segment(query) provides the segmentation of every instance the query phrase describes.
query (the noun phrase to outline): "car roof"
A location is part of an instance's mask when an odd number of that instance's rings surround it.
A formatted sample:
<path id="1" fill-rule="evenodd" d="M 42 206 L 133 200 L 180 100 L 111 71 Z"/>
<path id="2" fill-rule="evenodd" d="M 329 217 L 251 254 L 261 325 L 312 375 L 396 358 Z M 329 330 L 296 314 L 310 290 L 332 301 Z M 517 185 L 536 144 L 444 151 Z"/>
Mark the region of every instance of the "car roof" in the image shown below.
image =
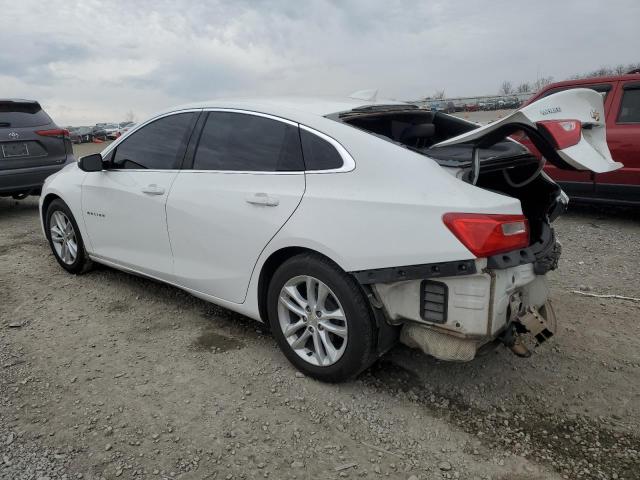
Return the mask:
<path id="1" fill-rule="evenodd" d="M 7 102 L 26 103 L 35 103 L 33 104 L 39 103 L 35 100 L 32 100 L 16 98 L 0 98 L 0 102 Z"/>
<path id="2" fill-rule="evenodd" d="M 556 82 L 550 84 L 545 87 L 544 91 L 548 90 L 548 89 L 566 86 L 581 85 L 586 85 L 619 81 L 633 81 L 640 80 L 640 74 L 623 74 L 621 75 L 614 75 L 595 77 L 586 78 Z"/>
<path id="3" fill-rule="evenodd" d="M 234 98 L 197 102 L 168 109 L 166 113 L 185 109 L 214 108 L 223 108 L 249 110 L 286 117 L 294 119 L 301 114 L 305 116 L 312 115 L 323 117 L 332 114 L 345 111 L 349 111 L 354 109 L 379 105 L 408 105 L 407 103 L 395 100 L 378 99 L 374 101 L 370 101 L 345 97 L 305 97 L 276 97 Z"/>

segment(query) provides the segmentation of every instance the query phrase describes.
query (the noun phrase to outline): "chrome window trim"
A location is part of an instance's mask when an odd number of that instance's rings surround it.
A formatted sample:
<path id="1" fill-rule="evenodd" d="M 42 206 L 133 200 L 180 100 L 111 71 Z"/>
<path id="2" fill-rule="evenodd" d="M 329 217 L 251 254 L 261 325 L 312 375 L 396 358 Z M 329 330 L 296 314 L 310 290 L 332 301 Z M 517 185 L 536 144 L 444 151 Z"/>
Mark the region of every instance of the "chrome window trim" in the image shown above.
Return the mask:
<path id="1" fill-rule="evenodd" d="M 243 114 L 256 116 L 270 119 L 291 125 L 291 126 L 298 127 L 299 125 L 298 123 L 285 118 L 273 115 L 255 111 L 251 110 L 242 109 L 234 108 L 225 108 L 212 107 L 208 108 L 204 108 L 203 111 L 210 112 L 223 112 Z"/>
<path id="2" fill-rule="evenodd" d="M 176 114 L 187 113 L 193 113 L 202 112 L 203 108 L 191 108 L 187 109 L 177 110 L 160 114 L 149 119 L 143 123 L 138 124 L 135 128 L 127 131 L 126 133 L 115 140 L 100 153 L 104 157 L 111 153 L 111 151 L 131 135 L 140 129 L 156 120 Z M 153 170 L 141 169 L 117 169 L 120 171 L 132 171 L 136 170 L 141 171 L 168 171 L 157 169 Z M 115 169 L 108 171 L 116 171 Z"/>
<path id="3" fill-rule="evenodd" d="M 252 115 L 270 119 L 300 128 L 323 139 L 332 145 L 338 152 L 344 164 L 338 168 L 321 170 L 277 171 L 212 170 L 190 169 L 111 169 L 105 171 L 114 172 L 170 172 L 174 171 L 181 172 L 206 173 L 241 174 L 264 174 L 289 175 L 338 173 L 349 172 L 355 170 L 355 161 L 346 149 L 334 138 L 311 127 L 285 118 L 252 110 L 233 108 L 205 107 L 201 108 L 192 108 L 167 112 L 151 118 L 130 130 L 109 145 L 101 154 L 104 157 L 110 154 L 112 150 L 134 133 L 145 126 L 159 119 L 176 114 L 198 112 L 226 112 Z"/>
<path id="4" fill-rule="evenodd" d="M 298 171 L 257 171 L 213 170 L 176 169 L 109 169 L 102 172 L 157 172 L 155 173 L 164 172 L 173 172 L 186 173 L 190 172 L 195 173 L 209 173 L 232 174 L 238 174 L 277 175 L 301 175 L 306 173 L 302 170 Z"/>

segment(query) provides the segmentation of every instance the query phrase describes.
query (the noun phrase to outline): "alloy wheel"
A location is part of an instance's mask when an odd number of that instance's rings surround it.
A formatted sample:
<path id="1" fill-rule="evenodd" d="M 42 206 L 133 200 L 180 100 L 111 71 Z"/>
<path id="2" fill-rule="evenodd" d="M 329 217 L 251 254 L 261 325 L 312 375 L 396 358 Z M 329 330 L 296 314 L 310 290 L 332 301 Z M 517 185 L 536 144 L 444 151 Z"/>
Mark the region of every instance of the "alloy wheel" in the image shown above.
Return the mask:
<path id="1" fill-rule="evenodd" d="M 57 209 L 51 216 L 50 221 L 50 229 L 51 239 L 57 256 L 67 265 L 72 265 L 76 260 L 78 253 L 78 245 L 76 233 L 72 223 L 65 213 Z"/>
<path id="2" fill-rule="evenodd" d="M 348 339 L 348 329 L 347 320 L 343 309 L 336 295 L 325 283 L 311 276 L 303 275 L 292 278 L 282 287 L 278 301 L 278 315 L 279 323 L 285 338 L 291 347 L 300 358 L 313 365 L 320 366 L 327 366 L 335 364 L 344 354 Z"/>

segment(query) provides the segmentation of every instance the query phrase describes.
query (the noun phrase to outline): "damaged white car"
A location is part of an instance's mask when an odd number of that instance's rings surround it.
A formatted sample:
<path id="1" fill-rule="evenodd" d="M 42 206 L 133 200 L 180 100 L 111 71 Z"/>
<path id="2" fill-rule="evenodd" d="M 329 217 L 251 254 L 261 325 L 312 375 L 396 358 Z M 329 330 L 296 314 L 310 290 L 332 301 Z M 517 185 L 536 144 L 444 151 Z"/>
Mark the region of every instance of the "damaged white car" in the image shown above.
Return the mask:
<path id="1" fill-rule="evenodd" d="M 221 101 L 174 108 L 137 125 L 98 154 L 87 156 L 47 180 L 40 201 L 42 227 L 58 263 L 71 273 L 85 272 L 94 261 L 171 284 L 200 297 L 268 324 L 287 358 L 302 372 L 324 381 L 342 381 L 358 374 L 399 340 L 443 360 L 469 361 L 482 349 L 501 341 L 522 356 L 530 352 L 520 338 L 531 334 L 540 343 L 553 334 L 556 322 L 548 297 L 545 274 L 557 266 L 560 249 L 550 223 L 565 210 L 567 197 L 542 171 L 542 164 L 510 135 L 524 131 L 547 160 L 562 168 L 605 172 L 619 168 L 607 149 L 602 96 L 592 90 L 576 89 L 548 96 L 484 128 L 441 112 L 430 112 L 409 104 L 352 99 L 278 99 Z"/>

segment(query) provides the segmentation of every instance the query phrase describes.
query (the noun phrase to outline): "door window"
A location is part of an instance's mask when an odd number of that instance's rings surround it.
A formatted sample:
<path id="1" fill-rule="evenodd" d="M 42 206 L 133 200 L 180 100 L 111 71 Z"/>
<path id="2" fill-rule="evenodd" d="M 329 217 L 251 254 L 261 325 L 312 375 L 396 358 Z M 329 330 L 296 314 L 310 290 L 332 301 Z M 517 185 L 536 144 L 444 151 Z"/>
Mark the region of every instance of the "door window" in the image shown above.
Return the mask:
<path id="1" fill-rule="evenodd" d="M 297 127 L 277 120 L 255 115 L 231 112 L 210 112 L 201 134 L 193 165 L 194 170 L 247 171 L 274 172 L 279 171 L 302 171 L 304 167 L 299 136 Z"/>
<path id="2" fill-rule="evenodd" d="M 190 112 L 170 115 L 163 117 L 144 126 L 117 146 L 110 163 L 112 168 L 119 169 L 149 169 L 158 170 L 179 168 L 190 133 L 192 123 L 196 114 Z"/>
<path id="3" fill-rule="evenodd" d="M 628 89 L 624 90 L 617 121 L 619 123 L 640 123 L 640 84 L 638 88 Z"/>

